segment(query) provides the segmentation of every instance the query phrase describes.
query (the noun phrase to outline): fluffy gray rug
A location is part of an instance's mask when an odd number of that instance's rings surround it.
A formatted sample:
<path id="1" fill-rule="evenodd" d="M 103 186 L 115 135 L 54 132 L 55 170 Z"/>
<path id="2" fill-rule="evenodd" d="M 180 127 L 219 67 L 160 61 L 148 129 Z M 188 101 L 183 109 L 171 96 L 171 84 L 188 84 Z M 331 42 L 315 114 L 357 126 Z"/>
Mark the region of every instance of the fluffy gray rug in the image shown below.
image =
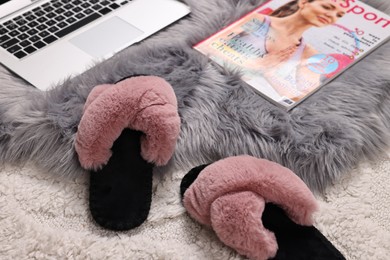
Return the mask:
<path id="1" fill-rule="evenodd" d="M 136 46 L 131 47 L 105 62 L 91 66 L 90 70 L 76 78 L 68 79 L 45 93 L 28 86 L 2 69 L 0 75 L 0 163 L 22 164 L 31 160 L 44 170 L 59 175 L 82 174 L 73 146 L 74 138 L 84 102 L 91 88 L 97 84 L 114 82 L 126 76 L 137 74 L 149 74 L 161 76 L 171 83 L 177 96 L 182 124 L 180 137 L 174 157 L 167 168 L 186 169 L 199 164 L 238 154 L 249 154 L 278 162 L 291 169 L 303 179 L 313 191 L 321 191 L 339 180 L 342 175 L 363 159 L 376 157 L 389 146 L 390 110 L 390 43 L 385 44 L 290 112 L 284 112 L 241 84 L 238 73 L 219 69 L 211 64 L 205 57 L 193 50 L 191 46 L 260 4 L 264 0 L 186 0 L 192 9 L 192 15 Z M 390 14 L 390 3 L 386 1 L 367 0 L 366 2 Z"/>

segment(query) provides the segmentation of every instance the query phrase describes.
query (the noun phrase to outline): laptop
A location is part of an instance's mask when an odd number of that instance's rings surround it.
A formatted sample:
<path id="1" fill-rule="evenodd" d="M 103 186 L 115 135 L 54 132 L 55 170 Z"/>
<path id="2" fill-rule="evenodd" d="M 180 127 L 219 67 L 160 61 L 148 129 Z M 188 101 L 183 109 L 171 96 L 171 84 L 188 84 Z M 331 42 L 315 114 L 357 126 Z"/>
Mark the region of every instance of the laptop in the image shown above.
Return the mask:
<path id="1" fill-rule="evenodd" d="M 75 76 L 90 68 L 93 62 L 98 62 L 106 59 L 123 49 L 146 38 L 172 23 L 187 15 L 190 11 L 188 6 L 176 0 L 0 0 L 0 62 L 9 69 L 34 86 L 42 90 L 48 90 L 65 78 Z"/>

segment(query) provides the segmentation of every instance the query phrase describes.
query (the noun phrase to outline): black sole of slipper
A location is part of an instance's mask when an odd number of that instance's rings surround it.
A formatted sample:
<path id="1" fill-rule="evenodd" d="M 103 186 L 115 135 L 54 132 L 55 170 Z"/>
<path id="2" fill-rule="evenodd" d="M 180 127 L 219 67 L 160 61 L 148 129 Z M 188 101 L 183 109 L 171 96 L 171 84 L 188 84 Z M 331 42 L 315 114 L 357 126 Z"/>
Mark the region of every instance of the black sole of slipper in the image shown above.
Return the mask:
<path id="1" fill-rule="evenodd" d="M 274 259 L 277 260 L 304 260 L 308 259 L 313 260 L 345 260 L 345 257 L 340 252 L 318 229 L 313 226 L 302 226 L 295 223 L 289 218 L 281 208 L 271 203 L 267 203 L 264 211 L 262 217 L 264 227 L 274 232 L 276 237 L 279 249 Z"/>
<path id="2" fill-rule="evenodd" d="M 273 259 L 278 260 L 345 260 L 345 258 L 337 248 L 317 229 L 313 226 L 302 226 L 295 223 L 291 220 L 281 208 L 271 203 L 266 203 L 266 205 L 262 217 L 263 226 L 275 234 L 279 248 L 276 255 Z M 183 198 L 185 191 L 192 185 L 204 168 L 205 168 L 209 165 L 207 164 L 192 168 L 183 178 L 181 182 L 180 189 L 181 197 Z"/>
<path id="3" fill-rule="evenodd" d="M 132 229 L 142 224 L 147 218 L 150 209 L 152 192 L 153 164 L 147 162 L 141 157 L 140 138 L 143 133 L 129 129 L 124 129 L 119 137 L 114 143 L 112 149 L 112 155 L 107 164 L 100 170 L 90 172 L 89 199 L 89 207 L 93 218 L 98 224 L 104 228 L 117 231 L 123 231 Z"/>

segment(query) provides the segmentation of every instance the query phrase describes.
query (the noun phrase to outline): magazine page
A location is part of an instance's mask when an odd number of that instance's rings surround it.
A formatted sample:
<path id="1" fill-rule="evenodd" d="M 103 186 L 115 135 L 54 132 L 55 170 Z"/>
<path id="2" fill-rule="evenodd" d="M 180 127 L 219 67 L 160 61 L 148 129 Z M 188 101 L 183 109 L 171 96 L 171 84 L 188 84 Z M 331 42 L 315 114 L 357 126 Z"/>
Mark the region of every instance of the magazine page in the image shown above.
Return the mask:
<path id="1" fill-rule="evenodd" d="M 359 59 L 390 37 L 390 17 L 368 5 L 356 0 L 271 0 L 249 13 L 230 25 L 194 46 L 195 49 L 208 56 L 219 65 L 235 69 L 239 69 L 242 73 L 242 79 L 259 93 L 275 103 L 289 109 L 293 107 Z"/>

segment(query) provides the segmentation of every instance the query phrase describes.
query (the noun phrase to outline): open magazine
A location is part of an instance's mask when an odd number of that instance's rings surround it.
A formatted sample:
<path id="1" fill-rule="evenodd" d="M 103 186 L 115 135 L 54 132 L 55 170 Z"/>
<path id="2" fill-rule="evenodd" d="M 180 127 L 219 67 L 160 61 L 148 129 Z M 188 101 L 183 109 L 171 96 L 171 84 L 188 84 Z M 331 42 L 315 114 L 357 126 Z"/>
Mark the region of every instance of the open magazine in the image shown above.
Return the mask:
<path id="1" fill-rule="evenodd" d="M 274 103 L 288 110 L 299 104 L 303 100 L 388 39 L 390 35 L 390 16 L 377 10 L 372 7 L 357 0 L 270 0 L 220 31 L 195 45 L 194 48 L 207 56 L 219 65 L 234 69 L 239 69 L 242 73 L 242 79 L 260 94 Z"/>

